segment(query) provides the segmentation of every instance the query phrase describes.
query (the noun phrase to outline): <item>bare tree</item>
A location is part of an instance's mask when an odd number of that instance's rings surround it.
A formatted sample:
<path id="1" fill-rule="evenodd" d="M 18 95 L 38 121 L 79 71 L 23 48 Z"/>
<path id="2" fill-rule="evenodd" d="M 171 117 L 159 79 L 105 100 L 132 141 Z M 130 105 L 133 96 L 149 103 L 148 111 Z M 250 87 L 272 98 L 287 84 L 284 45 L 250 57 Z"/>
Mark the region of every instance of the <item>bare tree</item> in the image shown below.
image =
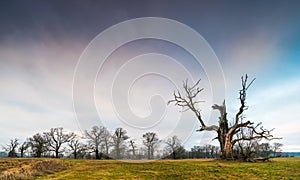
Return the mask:
<path id="1" fill-rule="evenodd" d="M 109 148 L 111 147 L 112 143 L 112 136 L 110 132 L 105 128 L 103 135 L 103 142 L 105 149 L 105 154 L 108 158 L 109 154 Z"/>
<path id="2" fill-rule="evenodd" d="M 69 143 L 68 144 L 74 157 L 74 159 L 76 159 L 79 157 L 77 156 L 81 154 L 86 150 L 86 146 L 83 143 L 82 144 L 76 136 L 75 138 L 71 139 Z"/>
<path id="3" fill-rule="evenodd" d="M 277 153 L 281 151 L 281 147 L 284 145 L 280 143 L 276 143 L 276 141 L 273 145 L 273 156 L 276 157 L 277 155 Z"/>
<path id="4" fill-rule="evenodd" d="M 9 144 L 5 145 L 7 146 L 2 146 L 3 149 L 8 152 L 8 157 L 17 157 L 17 153 L 16 150 L 19 144 L 18 139 L 11 139 Z"/>
<path id="5" fill-rule="evenodd" d="M 61 148 L 64 143 L 67 143 L 73 139 L 74 139 L 75 135 L 73 132 L 68 133 L 64 132 L 62 127 L 58 128 L 51 128 L 49 132 L 44 133 L 46 137 L 48 142 L 49 150 L 54 152 L 55 153 L 55 157 L 57 158 L 59 157 L 59 153 L 62 153 Z"/>
<path id="6" fill-rule="evenodd" d="M 88 140 L 90 148 L 95 152 L 96 158 L 97 159 L 101 159 L 102 157 L 102 153 L 98 150 L 100 150 L 101 143 L 103 142 L 103 137 L 105 133 L 108 130 L 105 127 L 101 126 L 93 126 L 91 130 L 92 131 L 87 131 L 86 129 L 85 133 L 86 137 L 89 141 Z"/>
<path id="7" fill-rule="evenodd" d="M 136 157 L 136 150 L 137 146 L 135 145 L 135 141 L 132 139 L 129 141 L 131 149 L 130 151 L 132 152 L 133 159 L 137 158 Z"/>
<path id="8" fill-rule="evenodd" d="M 153 132 L 148 132 L 144 134 L 143 135 L 143 139 L 144 137 L 143 143 L 147 148 L 147 155 L 148 159 L 152 159 L 153 158 L 155 145 L 159 143 L 159 140 L 157 134 Z"/>
<path id="9" fill-rule="evenodd" d="M 19 149 L 20 153 L 20 157 L 24 157 L 24 154 L 27 149 L 28 149 L 29 145 L 27 141 L 25 141 L 20 145 Z"/>
<path id="10" fill-rule="evenodd" d="M 219 156 L 219 147 L 217 146 L 212 145 L 211 157 L 212 156 L 214 158 L 218 158 Z"/>
<path id="11" fill-rule="evenodd" d="M 272 147 L 271 147 L 270 143 L 266 142 L 267 143 L 262 143 L 258 145 L 259 151 L 259 156 L 264 157 L 269 157 L 272 151 Z"/>
<path id="12" fill-rule="evenodd" d="M 124 149 L 124 144 L 125 140 L 126 140 L 130 137 L 128 136 L 127 135 L 127 131 L 122 128 L 117 128 L 113 134 L 112 137 L 116 155 L 116 158 L 119 159 L 121 158 L 121 150 L 122 152 L 125 148 Z"/>
<path id="13" fill-rule="evenodd" d="M 183 111 L 190 110 L 194 113 L 201 125 L 201 127 L 198 131 L 215 131 L 218 135 L 215 139 L 219 140 L 221 151 L 221 158 L 233 158 L 232 154 L 233 150 L 233 145 L 238 142 L 244 140 L 262 139 L 263 138 L 268 140 L 275 139 L 271 134 L 272 130 L 268 130 L 261 126 L 261 123 L 254 125 L 254 123 L 249 121 L 243 122 L 242 120 L 244 111 L 247 110 L 246 101 L 246 97 L 247 91 L 254 81 L 256 79 L 252 79 L 248 84 L 248 75 L 247 75 L 241 77 L 242 84 L 242 88 L 239 92 L 239 96 L 240 106 L 238 111 L 235 116 L 235 119 L 231 127 L 228 122 L 225 101 L 225 99 L 221 105 L 216 104 L 211 107 L 215 110 L 218 110 L 220 113 L 219 122 L 219 126 L 215 125 L 207 126 L 201 115 L 200 109 L 198 108 L 198 104 L 204 101 L 197 101 L 198 94 L 204 90 L 198 87 L 200 80 L 196 82 L 193 86 L 189 87 L 187 79 L 183 84 L 184 94 L 182 95 L 177 89 L 177 92 L 174 92 L 174 99 L 169 101 L 168 104 L 172 103 L 183 108 Z M 241 128 L 246 128 L 252 131 L 251 136 L 247 136 L 236 138 L 234 135 L 239 132 Z"/>
<path id="14" fill-rule="evenodd" d="M 178 150 L 182 149 L 182 145 L 180 140 L 176 135 L 169 138 L 165 141 L 166 146 L 165 148 L 168 153 L 172 155 L 172 159 L 176 159 L 179 158 L 180 154 L 179 155 L 180 151 Z"/>
<path id="15" fill-rule="evenodd" d="M 38 134 L 33 135 L 33 137 L 30 137 L 28 140 L 28 144 L 31 149 L 33 152 L 33 156 L 36 157 L 41 157 L 43 153 L 47 151 L 48 150 L 47 143 L 48 145 L 48 141 L 44 134 L 36 133 Z"/>

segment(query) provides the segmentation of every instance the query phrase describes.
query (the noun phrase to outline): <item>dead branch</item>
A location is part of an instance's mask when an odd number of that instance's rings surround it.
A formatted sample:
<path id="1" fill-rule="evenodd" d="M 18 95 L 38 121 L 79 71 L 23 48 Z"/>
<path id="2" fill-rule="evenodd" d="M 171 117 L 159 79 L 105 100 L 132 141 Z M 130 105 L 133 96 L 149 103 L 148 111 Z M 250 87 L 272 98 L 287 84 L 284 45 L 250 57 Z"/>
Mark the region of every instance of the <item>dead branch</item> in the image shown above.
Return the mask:
<path id="1" fill-rule="evenodd" d="M 183 87 L 185 95 L 186 96 L 182 96 L 179 90 L 173 92 L 174 99 L 169 101 L 168 100 L 168 104 L 173 103 L 175 103 L 175 106 L 179 106 L 183 108 L 183 111 L 191 110 L 196 116 L 201 125 L 202 126 L 200 130 L 204 130 L 206 127 L 206 126 L 202 118 L 200 111 L 196 106 L 199 102 L 200 103 L 205 101 L 195 101 L 195 99 L 199 93 L 203 91 L 203 88 L 199 88 L 198 85 L 200 83 L 201 79 L 194 84 L 194 85 L 190 87 L 188 85 L 188 80 L 184 81 L 183 83 Z"/>
<path id="2" fill-rule="evenodd" d="M 251 85 L 254 82 L 255 78 L 251 80 L 251 81 L 248 85 L 247 83 L 248 79 L 248 75 L 246 73 L 245 77 L 243 76 L 241 77 L 242 83 L 242 88 L 239 92 L 239 97 L 240 103 L 241 105 L 237 114 L 236 113 L 235 122 L 235 127 L 238 123 L 240 118 L 243 113 L 247 108 L 245 104 L 246 104 L 246 94 L 248 89 Z"/>
<path id="3" fill-rule="evenodd" d="M 234 144 L 239 141 L 245 140 L 248 141 L 256 139 L 261 139 L 272 140 L 277 139 L 281 139 L 283 138 L 278 138 L 274 137 L 271 133 L 274 129 L 268 130 L 261 126 L 262 123 L 261 122 L 256 125 L 257 126 L 252 126 L 253 123 L 249 123 L 249 125 L 245 126 L 240 126 L 243 127 L 248 128 L 250 131 L 249 136 L 246 136 L 244 135 L 238 138 L 233 140 L 232 143 Z M 243 123 L 244 125 L 251 121 L 247 121 L 246 123 Z"/>

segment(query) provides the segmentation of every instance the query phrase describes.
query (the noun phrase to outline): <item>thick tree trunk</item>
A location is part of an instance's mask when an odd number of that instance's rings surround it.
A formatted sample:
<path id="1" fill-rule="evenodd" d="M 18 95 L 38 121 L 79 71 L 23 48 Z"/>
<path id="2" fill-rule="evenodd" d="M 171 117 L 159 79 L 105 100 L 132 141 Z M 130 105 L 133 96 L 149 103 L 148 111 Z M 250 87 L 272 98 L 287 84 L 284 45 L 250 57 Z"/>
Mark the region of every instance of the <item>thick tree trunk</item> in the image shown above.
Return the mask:
<path id="1" fill-rule="evenodd" d="M 233 145 L 231 141 L 230 135 L 228 133 L 226 136 L 224 150 L 223 148 L 222 154 L 225 159 L 232 159 L 233 157 L 232 151 L 233 149 Z"/>
<path id="2" fill-rule="evenodd" d="M 95 150 L 96 158 L 96 159 L 100 159 L 99 152 L 99 150 L 97 149 Z"/>
<path id="3" fill-rule="evenodd" d="M 37 150 L 36 155 L 36 157 L 41 157 L 42 152 L 39 150 Z"/>
<path id="4" fill-rule="evenodd" d="M 137 158 L 136 157 L 135 149 L 133 147 L 133 152 L 132 150 L 133 154 L 133 159 Z"/>
<path id="5" fill-rule="evenodd" d="M 110 155 L 109 154 L 109 146 L 107 141 L 105 142 L 106 156 Z"/>
<path id="6" fill-rule="evenodd" d="M 176 159 L 176 153 L 174 148 L 172 152 L 173 159 Z"/>
<path id="7" fill-rule="evenodd" d="M 58 158 L 59 156 L 59 152 L 57 148 L 55 151 L 55 157 Z"/>
<path id="8" fill-rule="evenodd" d="M 75 149 L 74 154 L 74 159 L 77 159 L 77 151 Z"/>
<path id="9" fill-rule="evenodd" d="M 152 147 L 148 146 L 148 159 L 151 159 L 151 148 Z"/>
<path id="10" fill-rule="evenodd" d="M 229 133 L 228 123 L 226 110 L 225 101 L 223 102 L 223 106 L 219 106 L 215 105 L 213 107 L 214 109 L 218 109 L 220 111 L 220 115 L 219 128 L 217 132 L 218 134 L 218 140 L 220 144 L 221 152 L 221 158 L 224 159 L 228 158 L 230 153 L 231 155 L 232 153 L 232 145 L 230 141 L 231 141 L 231 136 L 227 133 Z"/>
<path id="11" fill-rule="evenodd" d="M 116 150 L 116 158 L 118 159 L 122 158 L 120 156 L 120 151 L 119 146 Z"/>

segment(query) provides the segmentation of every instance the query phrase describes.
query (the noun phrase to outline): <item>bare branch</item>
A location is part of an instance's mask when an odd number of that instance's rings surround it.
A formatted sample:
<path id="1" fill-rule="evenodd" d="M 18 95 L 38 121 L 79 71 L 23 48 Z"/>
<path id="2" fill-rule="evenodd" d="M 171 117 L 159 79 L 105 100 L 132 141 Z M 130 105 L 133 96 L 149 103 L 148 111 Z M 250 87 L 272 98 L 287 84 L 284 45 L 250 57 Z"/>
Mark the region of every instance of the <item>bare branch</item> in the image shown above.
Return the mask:
<path id="1" fill-rule="evenodd" d="M 198 95 L 198 94 L 204 90 L 203 88 L 199 88 L 198 86 L 201 80 L 200 78 L 194 85 L 190 87 L 188 85 L 188 80 L 184 81 L 183 83 L 183 87 L 185 95 L 186 96 L 182 96 L 178 89 L 176 92 L 175 90 L 173 94 L 174 98 L 173 100 L 168 101 L 168 104 L 173 103 L 176 105 L 174 106 L 179 106 L 183 108 L 185 108 L 181 111 L 184 112 L 188 110 L 191 110 L 196 116 L 202 127 L 203 128 L 200 128 L 204 130 L 206 126 L 203 120 L 199 109 L 196 107 L 198 103 L 205 102 L 203 101 L 196 101 L 195 99 Z"/>
<path id="2" fill-rule="evenodd" d="M 235 125 L 234 125 L 235 127 L 238 123 L 240 118 L 243 113 L 247 108 L 245 104 L 246 104 L 246 94 L 248 89 L 251 85 L 254 82 L 255 78 L 251 80 L 251 81 L 247 86 L 248 77 L 247 73 L 244 78 L 244 76 L 241 77 L 242 83 L 242 88 L 239 92 L 240 105 L 241 103 L 238 113 L 236 114 L 235 121 Z"/>
<path id="3" fill-rule="evenodd" d="M 205 131 L 203 130 L 210 131 L 218 131 L 219 127 L 215 125 L 211 125 L 213 126 L 205 126 L 205 127 L 203 126 L 198 130 L 195 131 Z"/>
<path id="4" fill-rule="evenodd" d="M 237 138 L 232 141 L 232 144 L 234 144 L 239 141 L 246 140 L 248 141 L 256 139 L 264 139 L 268 140 L 279 139 L 283 139 L 281 138 L 276 138 L 270 133 L 275 129 L 268 130 L 261 126 L 262 123 L 261 122 L 256 125 L 257 126 L 252 126 L 252 124 L 254 123 L 249 123 L 250 121 L 245 122 L 247 123 L 243 123 L 238 127 L 243 127 L 248 129 L 250 132 L 248 136 L 244 135 L 241 135 L 243 136 Z M 249 124 L 247 126 L 243 126 L 241 125 L 246 125 L 248 122 Z"/>

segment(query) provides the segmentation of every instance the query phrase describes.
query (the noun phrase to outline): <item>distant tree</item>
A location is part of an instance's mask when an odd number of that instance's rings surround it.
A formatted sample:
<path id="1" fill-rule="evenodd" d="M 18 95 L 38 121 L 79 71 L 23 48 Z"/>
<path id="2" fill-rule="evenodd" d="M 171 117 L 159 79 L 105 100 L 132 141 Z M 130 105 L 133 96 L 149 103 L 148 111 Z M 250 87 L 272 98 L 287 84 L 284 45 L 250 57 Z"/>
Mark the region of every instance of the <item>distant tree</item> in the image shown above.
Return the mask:
<path id="1" fill-rule="evenodd" d="M 194 146 L 191 150 L 191 151 L 187 153 L 189 153 L 188 157 L 193 158 L 215 158 L 219 157 L 219 147 L 217 146 L 212 145 L 208 144 L 207 145 L 201 146 Z"/>
<path id="2" fill-rule="evenodd" d="M 256 79 L 252 79 L 248 84 L 248 75 L 247 75 L 241 77 L 242 84 L 242 88 L 239 92 L 239 96 L 240 106 L 238 111 L 235 116 L 234 123 L 230 126 L 228 122 L 225 101 L 225 99 L 221 105 L 216 104 L 211 107 L 215 110 L 218 110 L 220 113 L 219 122 L 218 126 L 216 125 L 207 126 L 201 114 L 198 104 L 203 101 L 196 100 L 199 94 L 204 89 L 198 87 L 200 80 L 190 87 L 187 80 L 183 84 L 184 93 L 182 93 L 178 90 L 174 94 L 174 99 L 169 101 L 168 103 L 174 103 L 175 105 L 183 108 L 183 111 L 190 110 L 194 113 L 201 125 L 201 127 L 198 131 L 213 131 L 217 132 L 217 137 L 215 138 L 219 141 L 221 150 L 221 158 L 226 159 L 233 159 L 233 147 L 237 142 L 241 141 L 257 139 L 265 139 L 269 140 L 274 139 L 271 133 L 272 130 L 268 130 L 263 127 L 260 123 L 255 126 L 253 125 L 254 123 L 250 121 L 242 122 L 243 115 L 245 110 L 247 110 L 248 106 L 246 106 L 246 97 L 247 91 L 254 81 Z M 236 138 L 235 134 L 239 132 L 241 128 L 246 128 L 253 132 L 251 136 Z"/>
<path id="3" fill-rule="evenodd" d="M 103 143 L 105 150 L 105 154 L 108 158 L 109 154 L 109 149 L 112 145 L 112 136 L 110 132 L 105 128 L 104 130 L 103 137 Z"/>
<path id="4" fill-rule="evenodd" d="M 218 156 L 218 152 L 219 148 L 216 146 L 209 144 L 205 145 L 203 148 L 205 151 L 205 158 L 216 158 Z"/>
<path id="5" fill-rule="evenodd" d="M 186 158 L 184 157 L 186 152 L 186 151 L 183 145 L 179 146 L 179 147 L 175 149 L 175 159 L 177 159 Z"/>
<path id="6" fill-rule="evenodd" d="M 116 158 L 119 159 L 121 158 L 121 151 L 124 151 L 125 147 L 124 149 L 124 144 L 125 140 L 126 140 L 130 137 L 128 136 L 127 135 L 127 131 L 122 128 L 117 128 L 113 134 L 112 136 L 114 148 L 116 154 Z"/>
<path id="7" fill-rule="evenodd" d="M 33 156 L 36 157 L 41 157 L 43 153 L 46 153 L 44 152 L 48 151 L 48 141 L 47 137 L 43 134 L 38 133 L 32 136 L 33 137 L 28 138 L 28 144 L 31 149 L 33 153 Z"/>
<path id="8" fill-rule="evenodd" d="M 28 149 L 29 145 L 27 141 L 25 141 L 20 145 L 19 149 L 20 153 L 20 157 L 24 157 L 24 154 L 27 149 Z"/>
<path id="9" fill-rule="evenodd" d="M 136 147 L 135 142 L 132 138 L 129 142 L 131 150 L 130 148 L 130 150 L 132 153 L 133 160 L 134 159 L 136 158 L 136 151 L 137 145 Z"/>
<path id="10" fill-rule="evenodd" d="M 146 146 L 147 150 L 147 155 L 148 159 L 153 159 L 155 144 L 156 146 L 159 142 L 159 140 L 157 134 L 153 132 L 148 132 L 144 134 L 143 135 L 143 139 L 144 137 L 143 144 Z"/>
<path id="11" fill-rule="evenodd" d="M 270 143 L 266 142 L 268 143 L 262 143 L 258 145 L 259 147 L 259 156 L 264 157 L 269 157 L 272 151 L 272 147 L 271 147 Z"/>
<path id="12" fill-rule="evenodd" d="M 201 155 L 201 147 L 199 146 L 193 146 L 190 151 L 190 153 L 189 157 L 192 158 L 200 158 L 201 157 L 200 153 Z"/>
<path id="13" fill-rule="evenodd" d="M 220 154 L 220 150 L 219 146 L 214 146 L 214 153 L 213 157 L 216 158 L 218 158 Z"/>
<path id="14" fill-rule="evenodd" d="M 49 150 L 54 152 L 55 153 L 55 157 L 58 158 L 60 153 L 64 151 L 61 150 L 63 144 L 66 143 L 70 142 L 73 138 L 74 140 L 75 134 L 72 132 L 68 133 L 63 131 L 63 128 L 61 127 L 57 128 L 52 128 L 51 127 L 50 132 L 46 132 L 44 133 L 48 143 Z"/>
<path id="15" fill-rule="evenodd" d="M 181 142 L 176 135 L 169 138 L 165 141 L 166 146 L 165 148 L 168 153 L 171 154 L 172 159 L 176 159 L 180 157 L 181 156 L 183 152 L 182 151 L 182 149 L 184 149 L 182 146 Z M 180 149 L 181 151 L 179 151 Z"/>
<path id="16" fill-rule="evenodd" d="M 278 152 L 280 152 L 281 151 L 281 147 L 284 145 L 280 143 L 276 143 L 276 141 L 273 145 L 273 156 L 276 157 L 278 156 Z"/>
<path id="17" fill-rule="evenodd" d="M 83 143 L 82 144 L 76 136 L 75 138 L 71 139 L 69 143 L 68 144 L 74 157 L 74 159 L 76 159 L 85 152 L 86 148 L 86 147 Z"/>
<path id="18" fill-rule="evenodd" d="M 100 151 L 101 144 L 103 143 L 103 138 L 107 130 L 105 127 L 101 126 L 93 126 L 91 130 L 89 131 L 86 130 L 85 133 L 86 137 L 88 140 L 89 146 L 95 153 L 96 159 L 101 159 L 102 157 L 102 153 Z"/>
<path id="19" fill-rule="evenodd" d="M 17 153 L 16 150 L 19 144 L 18 139 L 11 139 L 9 144 L 5 145 L 7 146 L 2 146 L 3 149 L 8 152 L 8 157 L 17 157 Z"/>

